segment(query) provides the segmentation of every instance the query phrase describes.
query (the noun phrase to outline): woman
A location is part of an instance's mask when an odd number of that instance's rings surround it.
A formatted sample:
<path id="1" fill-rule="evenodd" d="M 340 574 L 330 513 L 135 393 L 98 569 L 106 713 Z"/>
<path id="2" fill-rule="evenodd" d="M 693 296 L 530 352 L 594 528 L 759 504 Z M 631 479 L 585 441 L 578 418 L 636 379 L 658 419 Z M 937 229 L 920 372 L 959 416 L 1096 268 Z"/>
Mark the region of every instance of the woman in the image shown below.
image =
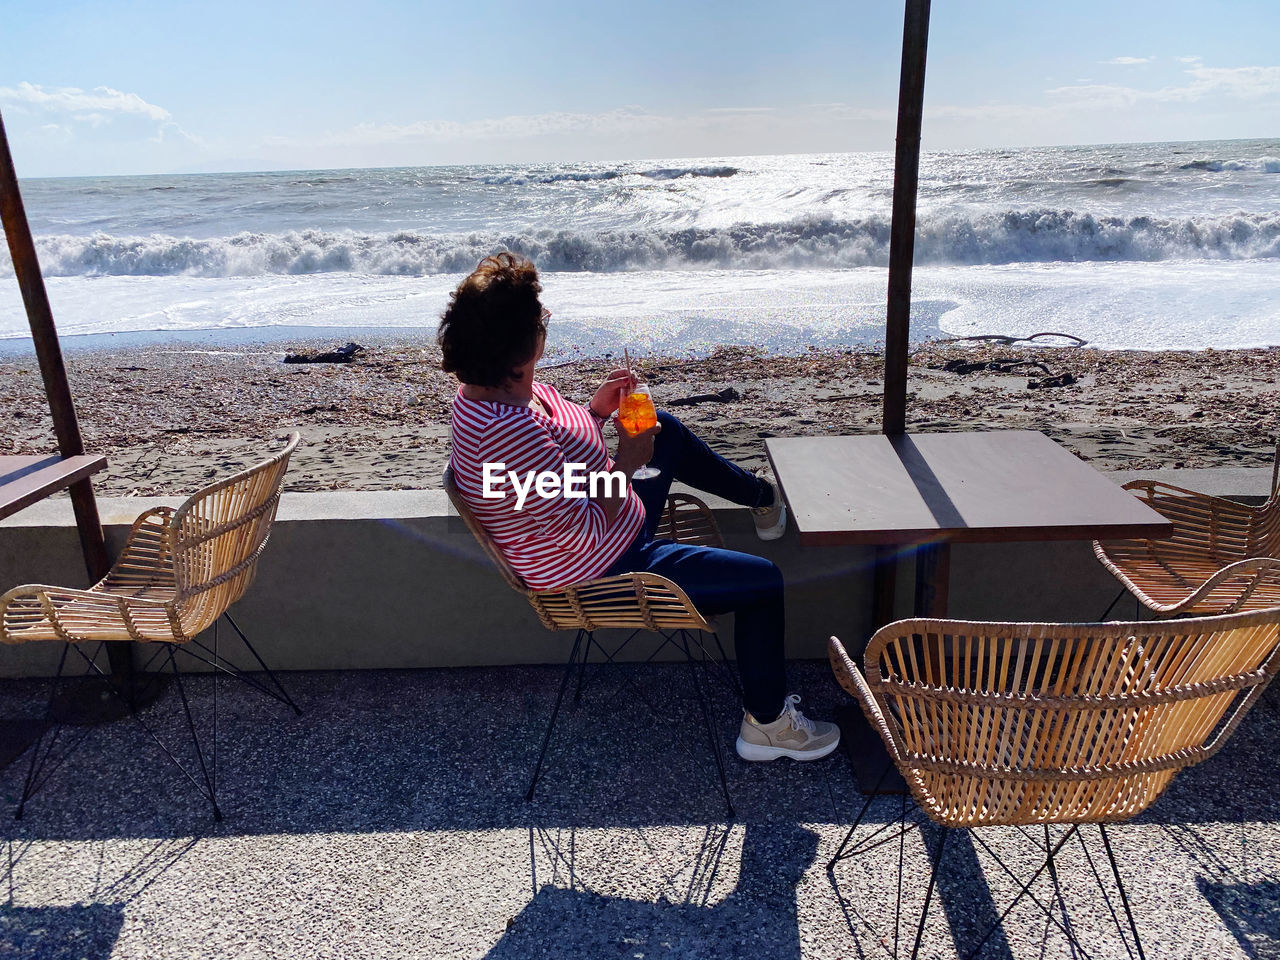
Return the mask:
<path id="1" fill-rule="evenodd" d="M 678 583 L 703 614 L 736 613 L 735 645 L 744 694 L 744 713 L 736 752 L 745 760 L 818 759 L 835 750 L 840 736 L 836 725 L 807 719 L 785 687 L 783 579 L 775 564 L 749 554 L 653 539 L 672 479 L 751 508 L 762 540 L 781 536 L 786 513 L 773 485 L 720 457 L 673 416 L 660 411 L 656 427 L 632 436 L 618 424 L 616 454 L 610 458 L 602 427 L 636 383 L 626 370 L 613 370 L 585 407 L 565 400 L 555 388 L 534 381 L 534 370 L 544 351 L 548 313 L 539 302 L 541 287 L 534 264 L 519 255 L 503 253 L 484 259 L 452 295 L 438 331 L 445 369 L 462 382 L 453 403 L 451 461 L 459 490 L 508 561 L 533 589 L 548 590 L 595 578 L 639 571 L 656 573 Z M 582 464 L 586 473 L 617 470 L 627 478 L 626 486 L 606 486 L 589 496 L 570 497 L 550 484 L 535 491 L 532 477 L 564 474 L 565 464 Z M 651 479 L 631 480 L 631 474 L 648 462 L 661 471 Z"/>

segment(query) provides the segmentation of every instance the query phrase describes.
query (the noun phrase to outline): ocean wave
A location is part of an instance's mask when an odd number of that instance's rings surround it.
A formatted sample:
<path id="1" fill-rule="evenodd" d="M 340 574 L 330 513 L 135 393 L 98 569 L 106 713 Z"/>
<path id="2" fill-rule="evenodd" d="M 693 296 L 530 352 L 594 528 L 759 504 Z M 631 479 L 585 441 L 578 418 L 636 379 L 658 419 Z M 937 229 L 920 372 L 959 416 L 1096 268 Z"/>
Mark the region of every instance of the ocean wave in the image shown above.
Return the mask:
<path id="1" fill-rule="evenodd" d="M 465 272 L 490 253 L 506 248 L 530 256 L 543 270 L 604 272 L 649 269 L 765 269 L 884 266 L 888 259 L 890 224 L 888 218 L 834 219 L 815 217 L 778 223 L 742 224 L 716 229 L 576 231 L 544 230 L 515 236 L 493 233 L 441 236 L 404 232 L 377 235 L 313 230 L 274 234 L 245 232 L 229 238 L 195 239 L 156 235 L 137 237 L 60 235 L 39 237 L 37 247 L 46 276 L 140 275 L 241 276 L 343 272 L 382 275 L 422 275 Z M 1280 213 L 1194 218 L 1112 217 L 1041 208 L 974 216 L 936 215 L 919 218 L 914 255 L 919 264 L 999 264 L 1025 262 L 1280 258 Z M 7 258 L 0 260 L 0 272 L 12 273 Z"/>
<path id="2" fill-rule="evenodd" d="M 665 180 L 686 177 L 700 177 L 721 178 L 734 176 L 740 172 L 738 168 L 730 166 L 715 166 L 711 167 L 677 168 L 663 168 L 639 172 L 640 176 L 652 179 Z"/>
<path id="3" fill-rule="evenodd" d="M 1280 158 L 1268 157 L 1245 160 L 1219 159 L 1198 159 L 1180 165 L 1178 169 L 1192 171 L 1217 172 L 1238 172 L 1243 171 L 1269 173 L 1280 173 Z"/>
<path id="4" fill-rule="evenodd" d="M 539 176 L 527 173 L 490 175 L 479 178 L 480 182 L 495 186 L 604 181 L 613 180 L 629 176 L 636 176 L 654 180 L 669 180 L 687 177 L 698 177 L 721 178 L 734 176 L 742 171 L 732 166 L 705 166 L 701 167 L 683 167 L 661 168 L 640 171 L 613 169 L 590 171 L 568 171 Z"/>
<path id="5" fill-rule="evenodd" d="M 359 182 L 359 178 L 352 176 L 322 176 L 320 177 L 302 179 L 291 181 L 291 185 L 309 187 L 326 186 L 336 184 L 354 183 Z"/>

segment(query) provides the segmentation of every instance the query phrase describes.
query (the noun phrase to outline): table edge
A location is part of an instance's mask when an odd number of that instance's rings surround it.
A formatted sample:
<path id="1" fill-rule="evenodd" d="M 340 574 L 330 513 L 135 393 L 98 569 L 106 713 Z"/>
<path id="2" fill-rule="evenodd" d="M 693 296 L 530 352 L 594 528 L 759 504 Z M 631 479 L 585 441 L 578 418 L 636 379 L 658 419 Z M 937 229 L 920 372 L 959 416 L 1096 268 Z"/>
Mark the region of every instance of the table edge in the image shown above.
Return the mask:
<path id="1" fill-rule="evenodd" d="M 51 482 L 39 485 L 28 492 L 7 503 L 0 503 L 0 520 L 9 517 L 57 492 L 67 488 L 106 468 L 107 460 L 104 455 L 90 454 L 83 454 L 59 459 L 57 466 L 68 466 L 72 468 L 64 473 L 59 473 Z"/>

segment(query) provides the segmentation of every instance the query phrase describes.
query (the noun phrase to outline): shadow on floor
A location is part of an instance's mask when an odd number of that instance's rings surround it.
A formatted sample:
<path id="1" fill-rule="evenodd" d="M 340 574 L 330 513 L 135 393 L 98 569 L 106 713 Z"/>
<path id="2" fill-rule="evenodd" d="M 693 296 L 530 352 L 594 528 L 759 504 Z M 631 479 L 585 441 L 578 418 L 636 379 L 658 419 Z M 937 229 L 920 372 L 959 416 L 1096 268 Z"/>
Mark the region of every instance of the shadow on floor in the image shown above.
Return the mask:
<path id="1" fill-rule="evenodd" d="M 215 824 L 209 806 L 130 718 L 95 728 L 32 800 L 21 822 L 10 819 L 22 790 L 26 756 L 0 773 L 0 838 L 77 839 L 524 828 L 532 824 L 588 827 L 678 825 L 724 822 L 724 803 L 701 715 L 688 689 L 688 668 L 681 664 L 622 666 L 657 708 L 657 721 L 620 677 L 603 668 L 588 685 L 580 706 L 562 711 L 533 804 L 523 800 L 562 671 L 557 667 L 535 667 L 293 674 L 282 677 L 304 712 L 301 717 L 240 683 L 219 681 L 218 797 L 226 820 Z M 854 791 L 846 760 L 838 755 L 818 763 L 745 764 L 732 753 L 742 710 L 727 683 L 711 683 L 719 742 L 724 750 L 730 790 L 741 821 L 778 816 L 783 797 L 790 822 L 839 821 Z M 840 692 L 824 663 L 792 664 L 793 688 L 803 691 L 810 715 L 833 716 Z M 144 712 L 152 728 L 180 743 L 185 724 L 180 698 L 170 691 Z M 183 683 L 202 733 L 208 733 L 213 681 L 201 675 Z M 30 681 L 0 681 L 0 706 L 47 696 L 47 685 Z M 183 759 L 199 770 L 188 749 Z"/>
<path id="2" fill-rule="evenodd" d="M 1235 937 L 1246 954 L 1254 960 L 1280 960 L 1280 881 L 1266 881 L 1255 883 L 1217 883 L 1202 879 L 1197 882 L 1201 891 Z"/>
<path id="3" fill-rule="evenodd" d="M 537 955 L 572 960 L 610 956 L 752 958 L 788 959 L 801 957 L 796 904 L 796 886 L 813 861 L 819 840 L 815 833 L 790 823 L 765 826 L 748 825 L 744 835 L 739 879 L 734 889 L 721 901 L 709 906 L 704 903 L 724 845 L 712 844 L 698 872 L 705 880 L 691 886 L 687 902 L 643 901 L 604 895 L 579 887 L 541 886 L 486 956 L 492 960 L 520 960 Z"/>
<path id="4" fill-rule="evenodd" d="M 658 708 L 658 720 L 633 696 L 627 684 L 604 669 L 589 683 L 581 705 L 561 715 L 534 803 L 522 800 L 562 672 L 558 666 L 307 673 L 282 677 L 304 712 L 301 717 L 235 680 L 219 682 L 218 789 L 225 822 L 216 825 L 207 804 L 129 718 L 92 729 L 71 760 L 54 773 L 17 824 L 11 818 L 26 772 L 25 756 L 0 772 L 0 839 L 83 839 L 526 828 L 534 824 L 588 827 L 722 824 L 725 811 L 714 766 L 683 664 L 622 666 Z M 1267 708 L 1253 710 L 1220 754 L 1180 775 L 1146 818 L 1161 822 L 1280 821 L 1280 755 L 1272 748 L 1280 733 L 1280 715 Z M 742 709 L 726 683 L 710 684 L 730 790 L 740 822 L 849 823 L 862 801 L 843 755 L 814 763 L 743 764 L 732 752 Z M 790 686 L 805 696 L 803 707 L 812 717 L 831 718 L 848 699 L 822 661 L 789 664 Z M 46 683 L 0 680 L 0 714 L 19 715 L 48 696 Z M 179 732 L 184 722 L 180 698 L 171 690 L 144 711 L 154 728 Z M 205 675 L 185 684 L 197 720 L 207 729 L 213 682 Z M 873 816 L 896 816 L 893 805 L 875 805 Z"/>
<path id="5" fill-rule="evenodd" d="M 82 905 L 34 907 L 19 907 L 0 905 L 0 956 L 39 958 L 43 960 L 107 960 L 111 955 L 123 924 L 124 908 L 122 904 L 90 904 Z"/>

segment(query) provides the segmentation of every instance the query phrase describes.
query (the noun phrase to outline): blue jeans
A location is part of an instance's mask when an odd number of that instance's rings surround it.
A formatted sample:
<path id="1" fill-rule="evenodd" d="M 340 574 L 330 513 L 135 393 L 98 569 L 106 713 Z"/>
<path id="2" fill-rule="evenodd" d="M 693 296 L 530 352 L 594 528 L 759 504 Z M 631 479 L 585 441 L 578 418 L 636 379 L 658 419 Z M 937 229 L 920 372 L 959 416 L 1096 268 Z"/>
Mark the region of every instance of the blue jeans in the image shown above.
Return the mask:
<path id="1" fill-rule="evenodd" d="M 660 410 L 661 431 L 655 438 L 655 453 L 650 463 L 662 472 L 656 477 L 632 482 L 646 509 L 646 526 L 628 550 L 615 562 L 606 575 L 645 571 L 664 576 L 680 586 L 704 615 L 735 612 L 734 642 L 746 709 L 757 719 L 766 722 L 780 715 L 785 697 L 783 577 L 775 564 L 761 557 L 723 549 L 653 539 L 673 480 L 748 507 L 770 505 L 773 495 L 771 485 L 715 453 L 675 417 Z"/>

